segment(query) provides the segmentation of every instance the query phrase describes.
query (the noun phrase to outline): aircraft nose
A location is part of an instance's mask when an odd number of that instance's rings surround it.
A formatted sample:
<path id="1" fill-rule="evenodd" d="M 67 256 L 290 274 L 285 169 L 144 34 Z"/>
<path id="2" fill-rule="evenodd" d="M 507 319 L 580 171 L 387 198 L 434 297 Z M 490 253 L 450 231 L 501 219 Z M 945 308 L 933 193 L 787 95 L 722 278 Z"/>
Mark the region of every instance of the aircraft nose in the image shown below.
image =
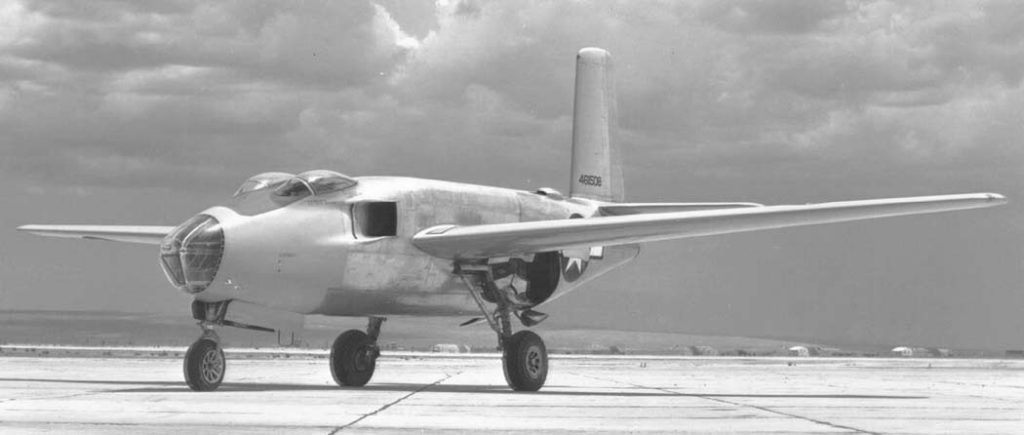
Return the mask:
<path id="1" fill-rule="evenodd" d="M 212 216 L 201 214 L 190 219 L 173 230 L 162 242 L 160 258 L 162 267 L 168 279 L 175 287 L 189 294 L 196 294 L 206 289 L 214 280 L 220 265 L 224 249 L 224 233 L 220 222 Z"/>

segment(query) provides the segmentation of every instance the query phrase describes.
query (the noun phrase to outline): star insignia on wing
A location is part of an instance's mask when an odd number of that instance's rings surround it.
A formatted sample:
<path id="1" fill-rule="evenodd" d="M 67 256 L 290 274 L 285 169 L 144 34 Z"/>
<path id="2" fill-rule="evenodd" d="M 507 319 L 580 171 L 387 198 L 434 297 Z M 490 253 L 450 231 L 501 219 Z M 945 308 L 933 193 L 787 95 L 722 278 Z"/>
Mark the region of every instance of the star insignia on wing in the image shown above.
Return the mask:
<path id="1" fill-rule="evenodd" d="M 577 276 L 583 273 L 583 259 L 574 257 L 569 257 L 565 267 L 565 272 L 568 273 L 575 272 L 573 273 Z"/>

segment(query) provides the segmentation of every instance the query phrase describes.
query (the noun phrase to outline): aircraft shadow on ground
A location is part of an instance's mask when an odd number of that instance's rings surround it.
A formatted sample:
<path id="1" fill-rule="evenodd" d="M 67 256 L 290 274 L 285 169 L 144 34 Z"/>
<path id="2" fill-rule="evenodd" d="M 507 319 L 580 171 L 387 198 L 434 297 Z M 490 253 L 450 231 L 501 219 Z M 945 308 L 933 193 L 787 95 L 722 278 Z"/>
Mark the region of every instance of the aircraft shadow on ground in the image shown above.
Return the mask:
<path id="1" fill-rule="evenodd" d="M 434 385 L 407 383 L 385 383 L 371 384 L 364 387 L 340 387 L 333 385 L 292 384 L 276 383 L 238 383 L 232 382 L 223 384 L 216 392 L 203 394 L 215 394 L 219 392 L 305 391 L 354 391 L 417 392 L 486 394 L 530 394 L 555 396 L 624 397 L 687 397 L 712 398 L 839 399 L 927 399 L 928 396 L 895 395 L 829 394 L 748 394 L 652 391 L 636 391 L 640 387 L 602 387 L 601 391 L 571 390 L 578 387 L 567 385 L 552 385 L 541 391 L 529 393 L 515 393 L 505 386 L 491 385 L 440 384 Z M 141 386 L 137 388 L 124 388 L 108 390 L 107 393 L 197 393 L 190 390 L 181 381 L 135 381 L 113 380 L 80 380 L 25 378 L 0 378 L 0 382 L 34 382 L 109 385 L 115 386 L 126 385 Z"/>

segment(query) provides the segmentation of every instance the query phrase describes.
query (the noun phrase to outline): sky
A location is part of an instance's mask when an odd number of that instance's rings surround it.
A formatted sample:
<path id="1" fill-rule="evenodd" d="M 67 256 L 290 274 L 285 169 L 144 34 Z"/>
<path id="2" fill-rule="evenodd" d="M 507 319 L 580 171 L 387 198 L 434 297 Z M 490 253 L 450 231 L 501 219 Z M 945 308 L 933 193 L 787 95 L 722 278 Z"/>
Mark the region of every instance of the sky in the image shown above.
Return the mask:
<path id="1" fill-rule="evenodd" d="M 165 283 L 152 246 L 37 238 L 13 230 L 26 223 L 137 224 L 174 225 L 228 197 L 246 177 L 259 172 L 329 168 L 350 175 L 404 175 L 525 189 L 547 186 L 563 190 L 568 187 L 574 57 L 580 47 L 602 46 L 614 56 L 626 193 L 629 201 L 749 201 L 785 204 L 949 193 L 1000 192 L 1012 203 L 999 208 L 648 244 L 637 261 L 546 308 L 559 322 L 609 328 L 813 339 L 832 342 L 987 348 L 1024 348 L 1024 199 L 1024 87 L 1024 2 L 900 1 L 520 1 L 309 1 L 303 2 L 142 0 L 73 2 L 0 0 L 0 199 L 0 308 L 188 312 L 189 299 Z"/>

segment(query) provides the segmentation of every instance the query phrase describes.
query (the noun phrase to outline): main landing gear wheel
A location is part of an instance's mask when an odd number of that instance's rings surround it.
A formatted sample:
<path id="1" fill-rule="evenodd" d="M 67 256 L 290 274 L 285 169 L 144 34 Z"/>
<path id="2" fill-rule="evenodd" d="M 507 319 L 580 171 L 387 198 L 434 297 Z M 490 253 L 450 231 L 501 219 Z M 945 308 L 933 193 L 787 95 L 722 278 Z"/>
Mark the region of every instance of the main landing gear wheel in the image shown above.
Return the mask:
<path id="1" fill-rule="evenodd" d="M 364 386 L 371 378 L 375 369 L 375 362 L 380 353 L 375 340 L 362 331 L 358 330 L 348 330 L 337 337 L 333 344 L 330 359 L 331 373 L 336 383 L 341 386 Z"/>
<path id="2" fill-rule="evenodd" d="M 503 361 L 504 372 L 507 383 L 514 391 L 537 391 L 544 385 L 548 370 L 548 359 L 545 345 L 538 335 L 530 331 L 521 331 L 511 336 L 504 344 Z"/>
<path id="3" fill-rule="evenodd" d="M 219 387 L 224 377 L 226 365 L 224 354 L 216 341 L 206 338 L 201 338 L 192 344 L 186 352 L 184 360 L 184 372 L 186 384 L 194 391 L 213 391 Z"/>

